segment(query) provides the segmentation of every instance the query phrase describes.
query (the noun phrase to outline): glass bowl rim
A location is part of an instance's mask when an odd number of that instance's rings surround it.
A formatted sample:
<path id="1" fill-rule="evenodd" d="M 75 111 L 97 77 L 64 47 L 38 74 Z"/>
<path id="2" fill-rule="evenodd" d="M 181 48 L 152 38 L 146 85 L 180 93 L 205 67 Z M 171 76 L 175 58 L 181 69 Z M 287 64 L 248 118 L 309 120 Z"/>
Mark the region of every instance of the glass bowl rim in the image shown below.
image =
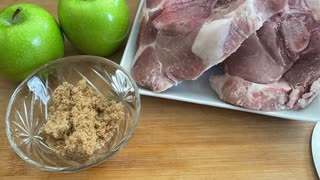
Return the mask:
<path id="1" fill-rule="evenodd" d="M 140 117 L 141 101 L 139 91 L 137 85 L 129 73 L 122 67 L 118 64 L 104 57 L 89 55 L 75 55 L 71 56 L 66 56 L 56 60 L 50 62 L 40 67 L 34 71 L 20 83 L 14 91 L 9 101 L 6 111 L 6 115 L 5 119 L 6 123 L 6 134 L 9 142 L 14 151 L 18 154 L 18 156 L 28 163 L 42 170 L 56 172 L 72 172 L 82 170 L 99 164 L 103 162 L 110 157 L 120 149 L 125 146 L 135 130 Z M 35 161 L 30 159 L 27 155 L 24 154 L 13 140 L 13 136 L 10 130 L 11 126 L 10 125 L 10 119 L 9 119 L 12 108 L 13 103 L 22 86 L 26 84 L 28 80 L 30 80 L 34 75 L 47 68 L 58 64 L 63 63 L 66 61 L 77 61 L 77 58 L 81 58 L 86 62 L 90 61 L 94 61 L 98 60 L 104 64 L 110 65 L 122 71 L 127 77 L 132 85 L 134 89 L 136 100 L 135 116 L 132 125 L 124 137 L 113 149 L 109 151 L 101 157 L 88 163 L 85 163 L 78 166 L 72 167 L 57 167 L 44 165 Z"/>

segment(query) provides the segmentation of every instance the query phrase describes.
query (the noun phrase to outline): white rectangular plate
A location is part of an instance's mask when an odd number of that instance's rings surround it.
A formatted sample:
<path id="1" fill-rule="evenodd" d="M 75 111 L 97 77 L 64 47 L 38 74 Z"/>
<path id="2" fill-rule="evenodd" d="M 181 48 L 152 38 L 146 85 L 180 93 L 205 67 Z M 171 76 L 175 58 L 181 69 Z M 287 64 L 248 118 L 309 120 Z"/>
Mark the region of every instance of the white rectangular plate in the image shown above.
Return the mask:
<path id="1" fill-rule="evenodd" d="M 212 68 L 204 74 L 198 79 L 194 81 L 185 81 L 178 85 L 173 87 L 166 91 L 161 93 L 154 93 L 146 89 L 140 87 L 140 93 L 144 95 L 157 97 L 182 101 L 193 103 L 206 105 L 224 108 L 242 111 L 283 118 L 295 120 L 309 121 L 313 121 L 315 122 L 320 120 L 320 97 L 316 98 L 314 102 L 305 109 L 297 111 L 289 111 L 267 112 L 250 110 L 228 104 L 220 100 L 213 90 L 210 88 L 208 79 L 210 75 L 219 71 L 217 68 Z M 130 74 L 136 48 L 136 44 L 139 28 L 139 18 L 140 14 L 144 1 L 145 0 L 141 0 L 132 29 L 128 42 L 121 61 L 120 65 L 126 69 Z"/>

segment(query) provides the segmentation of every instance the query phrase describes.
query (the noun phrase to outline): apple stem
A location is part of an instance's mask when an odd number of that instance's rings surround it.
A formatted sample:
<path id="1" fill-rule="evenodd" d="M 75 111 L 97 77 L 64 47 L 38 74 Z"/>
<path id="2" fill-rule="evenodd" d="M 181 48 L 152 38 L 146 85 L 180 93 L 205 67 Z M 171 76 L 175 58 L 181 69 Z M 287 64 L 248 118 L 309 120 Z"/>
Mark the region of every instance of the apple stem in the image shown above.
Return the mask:
<path id="1" fill-rule="evenodd" d="M 12 17 L 12 20 L 15 25 L 16 22 L 16 18 L 19 13 L 24 9 L 20 7 L 18 7 L 14 13 Z"/>

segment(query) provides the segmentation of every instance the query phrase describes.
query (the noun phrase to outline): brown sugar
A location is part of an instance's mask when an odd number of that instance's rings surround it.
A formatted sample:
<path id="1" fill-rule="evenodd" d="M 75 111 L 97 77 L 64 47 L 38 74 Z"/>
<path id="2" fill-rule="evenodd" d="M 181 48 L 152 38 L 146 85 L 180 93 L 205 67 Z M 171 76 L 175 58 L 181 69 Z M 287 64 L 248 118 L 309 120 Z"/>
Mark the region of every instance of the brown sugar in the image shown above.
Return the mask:
<path id="1" fill-rule="evenodd" d="M 49 108 L 48 116 L 48 120 L 43 129 L 43 133 L 45 134 L 45 141 L 48 146 L 59 154 L 75 158 L 81 158 L 88 157 L 98 150 L 104 147 L 110 140 L 115 133 L 121 121 L 124 121 L 125 116 L 124 113 L 124 108 L 122 104 L 112 100 L 109 100 L 99 95 L 92 87 L 87 84 L 85 80 L 80 80 L 75 86 L 66 82 L 56 88 L 52 94 L 51 105 Z"/>

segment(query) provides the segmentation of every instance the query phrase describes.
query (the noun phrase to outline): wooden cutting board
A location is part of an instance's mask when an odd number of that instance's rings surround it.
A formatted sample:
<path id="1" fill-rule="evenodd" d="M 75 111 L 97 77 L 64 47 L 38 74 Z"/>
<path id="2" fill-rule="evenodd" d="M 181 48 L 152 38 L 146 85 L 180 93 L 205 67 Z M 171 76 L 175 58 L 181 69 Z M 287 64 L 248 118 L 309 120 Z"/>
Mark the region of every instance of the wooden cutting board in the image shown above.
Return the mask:
<path id="1" fill-rule="evenodd" d="M 2 120 L 0 124 L 0 179 L 79 179 L 193 179 L 238 179 L 249 180 L 263 179 L 274 180 L 294 179 L 301 180 L 318 179 L 313 164 L 310 147 L 310 139 L 314 123 L 285 120 L 241 112 L 169 100 L 147 97 L 142 96 L 142 108 L 141 117 L 137 129 L 127 145 L 111 158 L 98 166 L 79 172 L 68 174 L 62 174 L 42 171 L 35 168 L 26 163 L 16 155 L 9 145 L 5 132 L 5 113 L 9 99 L 17 84 L 0 79 L 0 116 Z M 0 10 L 10 4 L 20 2 L 30 2 L 41 6 L 49 11 L 57 18 L 57 1 L 47 0 L 1 0 Z M 130 8 L 132 22 L 140 0 L 128 0 Z M 109 58 L 119 62 L 123 53 L 124 45 L 115 55 Z M 67 41 L 66 44 L 66 55 L 78 54 Z"/>

